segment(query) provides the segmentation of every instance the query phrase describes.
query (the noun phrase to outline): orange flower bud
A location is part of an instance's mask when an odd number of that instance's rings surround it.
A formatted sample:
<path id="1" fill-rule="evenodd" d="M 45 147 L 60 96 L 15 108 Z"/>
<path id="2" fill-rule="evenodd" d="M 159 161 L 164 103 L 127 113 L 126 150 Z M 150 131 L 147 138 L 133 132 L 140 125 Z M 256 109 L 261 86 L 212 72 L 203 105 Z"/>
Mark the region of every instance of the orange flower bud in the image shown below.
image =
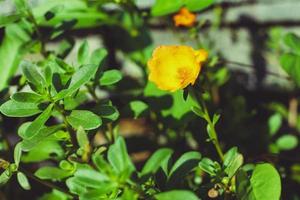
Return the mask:
<path id="1" fill-rule="evenodd" d="M 174 14 L 173 19 L 174 21 L 176 26 L 180 26 L 191 27 L 195 24 L 196 20 L 196 15 L 192 13 L 187 9 L 185 8 L 181 8 L 179 12 L 175 15 Z"/>

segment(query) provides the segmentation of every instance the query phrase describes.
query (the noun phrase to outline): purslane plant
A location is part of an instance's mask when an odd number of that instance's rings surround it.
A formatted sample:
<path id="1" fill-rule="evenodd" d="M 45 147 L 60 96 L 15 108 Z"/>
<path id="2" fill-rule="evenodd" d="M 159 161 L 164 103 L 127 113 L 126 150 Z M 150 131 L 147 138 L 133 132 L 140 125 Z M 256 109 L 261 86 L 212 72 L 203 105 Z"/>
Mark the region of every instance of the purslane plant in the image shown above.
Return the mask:
<path id="1" fill-rule="evenodd" d="M 46 62 L 40 65 L 25 61 L 21 63 L 22 72 L 26 82 L 22 90 L 14 93 L 7 102 L 1 105 L 0 110 L 4 115 L 11 117 L 25 117 L 36 116 L 33 120 L 23 123 L 19 128 L 18 133 L 21 140 L 14 148 L 14 162 L 11 163 L 5 160 L 1 160 L 1 167 L 5 170 L 1 176 L 1 183 L 5 184 L 15 173 L 21 186 L 25 189 L 31 189 L 27 177 L 32 178 L 54 189 L 52 195 L 59 195 L 66 199 L 114 199 L 118 198 L 123 200 L 146 199 L 156 199 L 160 200 L 173 199 L 192 199 L 222 197 L 226 199 L 280 199 L 280 178 L 275 168 L 270 164 L 265 163 L 254 165 L 244 164 L 243 156 L 238 151 L 236 147 L 232 148 L 224 154 L 219 143 L 215 127 L 220 117 L 217 113 L 211 118 L 201 94 L 196 85 L 186 88 L 188 94 L 196 104 L 190 109 L 206 121 L 209 139 L 214 145 L 220 158 L 218 162 L 206 157 L 202 157 L 201 153 L 196 151 L 187 152 L 174 161 L 173 150 L 168 148 L 162 148 L 158 150 L 150 157 L 141 170 L 137 170 L 128 154 L 125 141 L 122 137 L 118 136 L 117 129 L 108 131 L 109 143 L 105 146 L 96 147 L 92 144 L 90 138 L 96 128 L 102 127 L 105 131 L 105 125 L 109 126 L 118 116 L 118 111 L 108 102 L 102 102 L 95 92 L 97 87 L 115 83 L 120 80 L 120 74 L 117 70 L 103 71 L 103 61 L 108 53 L 103 49 L 96 49 L 90 57 L 87 52 L 87 43 L 83 43 L 78 52 L 78 63 L 83 63 L 78 66 L 72 66 L 51 55 Z M 36 151 L 48 142 L 58 143 L 66 151 L 57 158 L 59 166 L 44 166 L 40 168 L 33 174 L 22 168 L 22 159 L 26 159 L 26 155 Z M 183 56 L 191 58 L 195 55 L 193 51 L 183 51 L 194 55 L 182 55 L 181 51 L 172 53 L 173 63 L 178 65 L 170 76 L 175 75 L 174 80 L 181 82 L 181 78 L 195 82 L 187 76 L 176 78 L 182 70 L 189 76 L 189 71 L 183 68 L 189 69 L 194 67 L 194 62 L 190 62 L 193 66 L 181 66 L 182 62 L 175 62 Z M 97 102 L 96 106 L 88 110 L 83 108 L 78 109 L 83 102 L 88 100 L 87 93 Z M 156 70 L 162 66 L 166 69 L 170 67 L 167 62 L 156 60 L 156 62 L 149 62 L 150 70 Z M 173 78 L 171 77 L 165 78 L 164 73 L 156 73 L 155 81 L 159 84 Z M 48 183 L 52 180 L 66 183 L 68 190 L 59 187 L 54 183 Z M 202 181 L 202 173 L 206 173 L 210 181 Z M 159 59 L 169 59 L 167 50 Z M 188 84 L 180 85 L 175 82 L 179 89 L 184 87 Z M 175 50 L 189 47 L 175 46 Z M 83 55 L 90 58 L 83 61 Z M 192 74 L 194 79 L 198 77 Z"/>
<path id="2" fill-rule="evenodd" d="M 18 129 L 19 142 L 14 144 L 13 159 L 1 159 L 0 163 L 3 170 L 0 179 L 1 186 L 7 183 L 15 175 L 19 183 L 25 190 L 30 190 L 31 179 L 50 188 L 52 192 L 44 195 L 42 199 L 72 199 L 95 200 L 102 199 L 141 200 L 145 199 L 170 200 L 178 200 L 187 199 L 191 200 L 216 198 L 225 199 L 276 200 L 280 198 L 281 188 L 280 176 L 271 163 L 245 163 L 243 156 L 235 146 L 226 151 L 219 140 L 216 126 L 220 118 L 220 114 L 211 114 L 207 106 L 209 102 L 205 93 L 206 89 L 200 86 L 208 80 L 201 78 L 212 72 L 204 71 L 210 60 L 205 50 L 196 50 L 188 46 L 161 46 L 154 51 L 148 63 L 150 81 L 156 84 L 148 87 L 157 87 L 172 95 L 176 111 L 188 107 L 189 114 L 193 112 L 199 117 L 198 122 L 204 122 L 207 128 L 208 140 L 216 150 L 207 154 L 194 150 L 178 155 L 175 149 L 163 147 L 156 150 L 140 167 L 135 165 L 128 153 L 125 140 L 119 133 L 117 123 L 119 112 L 109 99 L 109 95 L 99 95 L 99 88 L 113 87 L 123 77 L 119 70 L 105 70 L 105 58 L 108 52 L 104 49 L 97 49 L 90 55 L 87 41 L 79 47 L 76 65 L 67 63 L 63 58 L 67 55 L 69 42 L 62 43 L 63 48 L 62 52 L 53 54 L 45 49 L 45 40 L 51 40 L 60 37 L 72 27 L 85 27 L 98 22 L 123 26 L 133 35 L 137 33 L 134 25 L 125 20 L 124 24 L 113 18 L 109 21 L 109 14 L 100 12 L 83 1 L 77 0 L 73 2 L 76 8 L 69 7 L 69 1 L 63 1 L 67 8 L 61 14 L 59 7 L 47 8 L 47 12 L 42 14 L 35 10 L 31 11 L 22 0 L 15 0 L 24 17 L 19 24 L 22 29 L 14 26 L 7 29 L 7 33 L 27 33 L 25 34 L 14 34 L 22 39 L 20 45 L 18 40 L 12 47 L 17 48 L 36 45 L 45 59 L 38 62 L 22 61 L 20 65 L 22 76 L 19 80 L 15 91 L 11 90 L 12 94 L 0 107 L 1 113 L 8 117 L 17 117 L 25 121 Z M 177 4 L 164 6 L 164 1 L 157 0 L 151 11 L 153 16 L 159 16 L 179 11 L 175 20 L 175 25 L 189 27 L 195 25 L 196 15 L 189 12 L 203 9 L 211 4 L 201 5 L 194 1 L 181 1 Z M 159 109 L 163 102 L 158 102 L 156 108 L 149 106 L 152 95 L 146 88 L 141 98 L 135 99 L 129 103 L 136 119 L 150 107 L 150 118 L 154 121 L 158 117 L 167 118 L 165 114 L 156 113 L 152 110 Z M 124 19 L 135 21 L 133 1 L 121 1 L 120 5 L 129 10 Z M 107 144 L 96 145 L 93 138 L 99 130 L 106 138 Z M 42 25 L 51 27 L 51 35 L 41 35 L 37 21 Z M 27 168 L 27 163 L 39 163 L 46 160 L 51 162 L 42 163 L 34 172 Z M 165 131 L 168 127 L 161 128 L 161 122 L 155 121 L 159 131 Z M 91 5 L 98 6 L 96 1 L 90 1 Z M 142 54 L 142 61 L 146 61 L 143 52 L 137 52 Z M 74 20 L 72 15 L 76 15 L 78 21 Z M 216 152 L 219 158 L 213 157 Z M 131 53 L 133 58 L 139 57 Z M 29 39 L 36 35 L 36 39 Z M 61 20 L 63 24 L 57 25 Z M 28 26 L 29 21 L 33 26 Z M 7 48 L 11 47 L 8 43 Z"/>

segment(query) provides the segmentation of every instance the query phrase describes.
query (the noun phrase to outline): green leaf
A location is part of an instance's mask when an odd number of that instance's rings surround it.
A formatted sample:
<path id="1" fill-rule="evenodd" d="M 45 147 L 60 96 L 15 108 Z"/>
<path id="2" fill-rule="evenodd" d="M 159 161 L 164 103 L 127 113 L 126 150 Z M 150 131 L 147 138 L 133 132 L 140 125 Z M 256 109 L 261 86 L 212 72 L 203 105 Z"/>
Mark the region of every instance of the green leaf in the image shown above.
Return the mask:
<path id="1" fill-rule="evenodd" d="M 53 192 L 45 193 L 37 200 L 69 200 L 69 196 L 68 195 L 64 193 L 54 189 L 54 190 L 51 191 Z"/>
<path id="2" fill-rule="evenodd" d="M 19 13 L 15 13 L 17 14 L 4 15 L 0 15 L 0 28 L 7 26 L 9 24 L 13 23 L 17 21 L 23 17 L 23 15 Z"/>
<path id="3" fill-rule="evenodd" d="M 217 125 L 216 124 L 219 120 L 220 119 L 220 115 L 218 114 L 214 114 L 213 117 L 213 122 L 212 120 L 213 125 Z"/>
<path id="4" fill-rule="evenodd" d="M 148 109 L 148 105 L 145 103 L 141 101 L 131 101 L 129 104 L 131 109 L 134 113 L 134 117 L 135 119 L 139 117 L 142 113 Z"/>
<path id="5" fill-rule="evenodd" d="M 281 114 L 277 113 L 273 114 L 269 119 L 268 122 L 269 132 L 272 137 L 277 131 L 278 131 L 281 126 L 282 122 L 282 118 Z"/>
<path id="6" fill-rule="evenodd" d="M 67 121 L 71 124 L 71 126 L 77 129 L 81 126 L 85 129 L 83 130 L 91 130 L 99 127 L 102 123 L 102 122 L 101 118 L 92 112 L 91 111 L 83 110 L 73 110 L 70 115 L 66 117 Z"/>
<path id="7" fill-rule="evenodd" d="M 183 0 L 185 1 L 185 5 L 189 11 L 200 11 L 212 5 L 215 1 L 216 0 Z"/>
<path id="8" fill-rule="evenodd" d="M 11 178 L 12 172 L 11 174 L 9 169 L 7 169 L 1 173 L 0 178 L 0 186 L 2 186 L 6 184 L 9 180 Z"/>
<path id="9" fill-rule="evenodd" d="M 232 159 L 231 161 L 226 168 L 225 171 L 230 179 L 231 178 L 232 178 L 240 167 L 242 166 L 244 158 L 243 160 L 243 158 L 242 154 L 237 153 Z"/>
<path id="10" fill-rule="evenodd" d="M 237 147 L 233 147 L 225 153 L 224 158 L 223 165 L 225 166 L 229 166 L 230 164 L 234 159 L 238 153 L 238 151 Z"/>
<path id="11" fill-rule="evenodd" d="M 215 166 L 213 161 L 211 159 L 207 158 L 203 158 L 199 163 L 199 165 L 200 169 L 201 169 L 206 172 L 212 176 L 216 175 L 216 171 L 214 166 Z"/>
<path id="12" fill-rule="evenodd" d="M 103 172 L 107 174 L 112 174 L 112 170 L 110 164 L 104 159 L 102 155 L 98 154 L 93 154 L 92 158 L 93 162 L 99 171 Z"/>
<path id="13" fill-rule="evenodd" d="M 135 170 L 135 168 L 128 154 L 125 142 L 123 138 L 122 137 L 118 137 L 113 145 L 111 145 L 108 151 L 108 156 L 107 158 L 109 162 L 112 166 L 115 171 L 119 174 L 125 173 L 129 176 L 131 173 L 131 172 Z"/>
<path id="14" fill-rule="evenodd" d="M 86 92 L 80 91 L 73 97 L 71 96 L 64 98 L 64 106 L 65 110 L 73 110 L 77 107 L 82 104 L 87 100 L 88 100 L 88 96 L 87 96 Z"/>
<path id="15" fill-rule="evenodd" d="M 191 152 L 184 153 L 175 163 L 171 169 L 169 175 L 168 179 L 169 184 L 173 185 L 180 184 L 181 181 L 185 179 L 184 178 L 186 175 L 188 173 L 198 166 L 198 164 L 201 158 L 201 154 L 200 153 L 195 151 L 191 151 Z"/>
<path id="16" fill-rule="evenodd" d="M 18 172 L 17 175 L 17 179 L 21 187 L 26 190 L 30 190 L 31 188 L 30 184 L 29 183 L 27 178 L 24 173 L 20 172 Z"/>
<path id="17" fill-rule="evenodd" d="M 199 199 L 195 194 L 190 191 L 182 190 L 171 190 L 173 191 L 169 191 L 161 193 L 155 195 L 155 198 L 158 200 L 184 200 L 182 199 L 191 200 L 199 200 Z"/>
<path id="18" fill-rule="evenodd" d="M 84 131 L 83 127 L 79 126 L 78 131 L 77 129 L 76 135 L 78 143 L 81 148 L 86 148 L 87 145 L 89 145 L 89 141 L 87 135 L 88 134 Z"/>
<path id="19" fill-rule="evenodd" d="M 99 80 L 101 86 L 111 85 L 116 83 L 120 81 L 122 78 L 122 73 L 118 70 L 107 70 L 109 71 L 105 71 L 102 75 Z"/>
<path id="20" fill-rule="evenodd" d="M 17 166 L 19 166 L 20 161 L 21 159 L 22 151 L 21 147 L 21 143 L 17 143 L 17 144 L 14 149 L 14 161 Z"/>
<path id="21" fill-rule="evenodd" d="M 50 118 L 54 104 L 50 104 L 33 122 L 29 125 L 25 132 L 24 137 L 26 139 L 28 139 L 34 136 L 39 133 L 39 132 L 42 128 L 47 120 Z"/>
<path id="22" fill-rule="evenodd" d="M 288 74 L 293 80 L 298 87 L 300 86 L 300 56 L 295 54 L 287 53 L 288 54 L 283 54 L 280 58 L 280 63 L 282 67 Z"/>
<path id="23" fill-rule="evenodd" d="M 128 188 L 125 188 L 125 191 L 123 193 L 121 197 L 121 200 L 137 200 L 139 199 L 139 195 L 134 191 Z"/>
<path id="24" fill-rule="evenodd" d="M 251 191 L 250 181 L 248 177 L 246 172 L 243 170 L 241 169 L 237 171 L 236 178 L 236 191 L 237 199 L 240 200 L 248 199 L 251 200 L 251 198 L 247 197 L 252 195 L 252 192 L 248 192 Z"/>
<path id="25" fill-rule="evenodd" d="M 27 1 L 23 0 L 14 0 L 15 5 L 18 11 L 23 11 L 28 9 L 28 6 Z"/>
<path id="26" fill-rule="evenodd" d="M 74 177 L 72 177 L 67 179 L 66 184 L 68 187 L 70 191 L 71 192 L 75 194 L 81 195 L 82 194 L 86 192 L 87 191 L 87 187 L 85 185 L 78 181 L 78 178 Z"/>
<path id="27" fill-rule="evenodd" d="M 238 170 L 242 165 L 244 160 L 242 155 L 237 151 L 237 147 L 232 147 L 224 156 L 224 160 L 223 164 L 225 167 L 225 171 L 229 178 L 231 178 L 235 175 Z"/>
<path id="28" fill-rule="evenodd" d="M 96 189 L 90 190 L 89 190 L 81 195 L 80 194 L 80 199 L 85 200 L 94 200 L 105 199 L 107 198 L 107 194 L 111 193 L 112 191 L 116 189 L 117 185 L 117 184 L 113 182 L 107 183 L 104 184 L 102 181 L 101 185 L 102 186 Z M 130 200 L 135 200 L 133 199 L 127 199 Z M 122 200 L 124 200 L 123 198 Z M 124 196 L 124 193 L 123 194 Z"/>
<path id="29" fill-rule="evenodd" d="M 25 134 L 26 130 L 32 122 L 24 122 L 24 123 L 20 125 L 17 132 L 19 136 L 23 139 Z"/>
<path id="30" fill-rule="evenodd" d="M 202 109 L 198 107 L 194 106 L 191 108 L 191 111 L 195 113 L 197 115 L 202 118 L 204 118 L 205 115 Z"/>
<path id="31" fill-rule="evenodd" d="M 289 33 L 285 35 L 283 39 L 285 44 L 291 48 L 295 53 L 300 54 L 300 36 L 299 38 L 296 34 L 292 33 Z"/>
<path id="32" fill-rule="evenodd" d="M 27 117 L 35 115 L 41 112 L 42 112 L 36 103 L 28 103 L 18 102 L 13 100 L 9 100 L 0 106 L 0 112 L 5 115 L 9 117 Z"/>
<path id="33" fill-rule="evenodd" d="M 178 11 L 184 4 L 185 3 L 181 0 L 165 1 L 167 0 L 156 0 L 155 3 L 151 9 L 151 15 L 154 16 L 161 16 L 173 13 Z"/>
<path id="34" fill-rule="evenodd" d="M 163 161 L 167 159 L 172 155 L 173 151 L 173 150 L 167 148 L 163 148 L 158 150 L 147 160 L 147 161 L 142 170 L 141 174 L 144 175 L 148 174 L 149 173 L 156 173 L 156 171 L 160 168 Z"/>
<path id="35" fill-rule="evenodd" d="M 114 121 L 118 119 L 119 115 L 120 115 L 118 110 L 113 106 L 109 105 L 101 105 L 97 107 L 97 114 L 98 114 L 103 118 L 108 119 Z"/>
<path id="36" fill-rule="evenodd" d="M 2 40 L 2 42 L 0 46 L 0 64 L 1 68 L 0 79 L 0 91 L 6 87 L 9 79 L 14 75 L 18 68 L 19 64 L 20 61 L 24 53 L 20 51 L 21 46 L 25 43 L 25 42 L 30 40 L 30 38 L 27 32 L 18 24 L 10 24 L 5 27 L 5 34 Z"/>
<path id="37" fill-rule="evenodd" d="M 62 160 L 61 162 L 60 160 L 59 167 L 64 170 L 70 171 L 75 169 L 75 166 L 70 162 L 66 160 Z"/>
<path id="38" fill-rule="evenodd" d="M 47 84 L 47 89 L 52 83 L 53 73 L 51 67 L 48 65 L 45 69 L 44 74 L 45 80 Z"/>
<path id="39" fill-rule="evenodd" d="M 80 183 L 86 186 L 86 187 L 95 188 L 101 188 L 101 187 L 103 184 L 103 182 L 107 182 L 109 181 L 109 177 L 106 175 L 97 171 L 92 169 L 85 168 L 83 169 L 79 169 L 75 172 L 74 176 L 77 180 Z"/>
<path id="40" fill-rule="evenodd" d="M 281 182 L 280 177 L 276 169 L 270 164 L 264 163 L 266 164 L 259 164 L 256 166 L 250 179 L 251 185 L 255 199 L 260 200 L 278 200 L 280 199 L 281 191 Z"/>
<path id="41" fill-rule="evenodd" d="M 171 169 L 170 174 L 171 177 L 173 173 L 174 173 L 180 168 L 184 165 L 188 163 L 189 165 L 189 169 L 191 166 L 191 169 L 197 166 L 190 163 L 191 162 L 196 162 L 198 164 L 201 158 L 201 154 L 200 153 L 195 151 L 191 151 L 191 152 L 184 153 L 175 163 Z"/>
<path id="42" fill-rule="evenodd" d="M 83 85 L 87 83 L 95 74 L 98 68 L 98 66 L 93 64 L 87 64 L 89 65 L 84 65 L 78 70 L 75 73 L 72 77 L 71 83 L 70 84 L 68 88 L 61 91 L 54 97 L 54 100 L 57 101 L 68 96 L 72 94 L 77 90 Z"/>
<path id="43" fill-rule="evenodd" d="M 91 56 L 90 61 L 91 64 L 96 64 L 94 65 L 100 66 L 100 70 L 101 68 L 101 64 L 103 63 L 104 59 L 107 55 L 107 53 L 106 49 L 102 48 L 101 49 L 97 49 L 94 51 L 93 52 Z"/>
<path id="44" fill-rule="evenodd" d="M 42 96 L 35 93 L 27 92 L 18 92 L 14 93 L 11 97 L 11 99 L 13 99 L 15 101 L 26 103 L 36 103 L 40 102 L 43 98 Z"/>
<path id="45" fill-rule="evenodd" d="M 81 45 L 79 48 L 78 53 L 78 60 L 79 64 L 84 65 L 82 64 L 87 64 L 87 62 L 89 58 L 89 45 L 87 41 L 85 40 Z"/>
<path id="46" fill-rule="evenodd" d="M 22 71 L 27 80 L 35 86 L 40 93 L 43 93 L 43 90 L 46 85 L 47 85 L 45 80 L 41 74 L 37 69 L 38 67 L 30 62 L 26 61 L 23 61 L 20 65 L 22 69 Z"/>
<path id="47" fill-rule="evenodd" d="M 298 143 L 298 139 L 295 135 L 287 134 L 282 136 L 276 140 L 276 144 L 280 150 L 290 150 L 295 148 L 296 146 L 297 148 Z"/>
<path id="48" fill-rule="evenodd" d="M 25 138 L 22 142 L 21 144 L 23 152 L 24 151 L 29 151 L 37 145 L 48 137 L 56 132 L 62 128 L 63 128 L 64 125 L 60 124 L 62 125 L 56 125 L 48 127 L 41 128 L 39 132 L 35 135 L 32 137 L 28 139 Z M 26 132 L 26 130 L 25 129 L 24 133 Z M 22 135 L 24 138 L 24 134 Z M 27 129 L 29 127 L 25 128 Z"/>
<path id="49" fill-rule="evenodd" d="M 65 153 L 60 144 L 56 140 L 48 138 L 41 141 L 33 147 L 32 148 L 31 147 L 29 152 L 23 155 L 22 156 L 22 161 L 27 163 L 34 162 L 38 162 L 43 161 L 48 159 L 57 160 L 62 159 L 65 154 Z"/>
<path id="50" fill-rule="evenodd" d="M 37 170 L 34 175 L 43 180 L 51 180 L 56 181 L 64 179 L 72 175 L 72 173 L 71 171 L 67 171 L 56 167 L 45 166 L 47 167 L 42 167 Z"/>

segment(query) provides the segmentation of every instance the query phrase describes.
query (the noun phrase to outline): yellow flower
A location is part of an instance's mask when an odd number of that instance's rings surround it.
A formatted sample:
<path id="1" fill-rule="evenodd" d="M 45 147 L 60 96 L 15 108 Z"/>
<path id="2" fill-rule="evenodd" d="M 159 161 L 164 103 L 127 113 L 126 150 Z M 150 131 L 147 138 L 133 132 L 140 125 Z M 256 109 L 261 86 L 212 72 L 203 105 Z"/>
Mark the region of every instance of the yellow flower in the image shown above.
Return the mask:
<path id="1" fill-rule="evenodd" d="M 175 15 L 173 17 L 174 23 L 175 21 L 175 26 L 180 26 L 191 27 L 195 24 L 196 20 L 196 15 L 192 13 L 187 9 L 185 8 L 181 8 L 179 12 Z"/>
<path id="2" fill-rule="evenodd" d="M 198 76 L 201 69 L 201 62 L 203 62 L 207 59 L 208 55 L 207 51 L 203 49 L 199 50 L 195 50 L 188 46 L 181 46 L 171 45 L 169 46 L 160 46 L 155 49 L 152 55 L 152 58 L 148 61 L 149 75 L 149 80 L 153 82 L 162 90 L 166 90 L 172 92 L 186 87 L 190 84 L 193 85 Z"/>

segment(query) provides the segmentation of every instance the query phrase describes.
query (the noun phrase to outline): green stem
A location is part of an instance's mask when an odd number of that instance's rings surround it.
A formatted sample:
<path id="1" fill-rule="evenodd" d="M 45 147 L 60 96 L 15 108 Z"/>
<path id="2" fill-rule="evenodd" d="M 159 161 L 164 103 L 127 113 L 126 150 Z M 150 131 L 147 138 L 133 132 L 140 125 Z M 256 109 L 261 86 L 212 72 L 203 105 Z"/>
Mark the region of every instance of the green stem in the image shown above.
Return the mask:
<path id="1" fill-rule="evenodd" d="M 202 108 L 204 112 L 203 111 L 204 116 L 203 117 L 206 121 L 207 122 L 210 129 L 211 129 L 210 132 L 208 132 L 209 139 L 212 141 L 219 156 L 222 162 L 223 160 L 224 162 L 224 155 L 220 146 L 219 139 L 218 141 L 218 136 L 215 127 L 215 123 L 214 125 L 213 121 L 210 116 L 206 105 L 204 100 L 192 89 L 190 89 L 191 94 L 197 101 L 200 107 L 201 108 Z"/>
<path id="2" fill-rule="evenodd" d="M 210 138 L 210 139 L 213 143 L 219 156 L 222 161 L 224 161 L 224 155 L 220 146 L 220 143 L 219 142 L 217 133 L 215 129 L 215 126 L 212 121 L 209 114 L 207 109 L 205 105 L 202 107 L 204 108 L 205 118 L 211 129 L 211 134 L 208 134 Z"/>
<path id="3" fill-rule="evenodd" d="M 76 136 L 76 133 L 69 123 L 68 123 L 66 119 L 65 110 L 60 106 L 57 104 L 55 104 L 55 108 L 59 111 L 63 118 L 63 120 L 67 130 L 68 131 L 70 136 L 71 142 L 73 145 L 74 149 L 78 149 L 79 147 Z"/>

